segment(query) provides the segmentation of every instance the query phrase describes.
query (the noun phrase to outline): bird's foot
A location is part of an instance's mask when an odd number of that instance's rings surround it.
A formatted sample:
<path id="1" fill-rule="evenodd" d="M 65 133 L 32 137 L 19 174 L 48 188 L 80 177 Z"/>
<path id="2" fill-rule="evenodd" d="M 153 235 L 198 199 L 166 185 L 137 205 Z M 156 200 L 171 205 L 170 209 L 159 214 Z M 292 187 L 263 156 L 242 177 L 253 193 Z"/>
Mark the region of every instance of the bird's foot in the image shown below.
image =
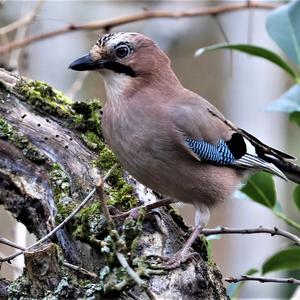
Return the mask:
<path id="1" fill-rule="evenodd" d="M 151 255 L 150 258 L 153 259 L 162 261 L 162 263 L 161 264 L 157 264 L 156 267 L 157 268 L 165 270 L 170 270 L 175 269 L 179 267 L 184 263 L 196 257 L 196 256 L 200 257 L 199 253 L 195 252 L 189 253 L 191 252 L 186 252 L 184 248 L 183 248 L 175 254 L 174 255 L 170 257 L 155 255 Z"/>
<path id="2" fill-rule="evenodd" d="M 160 265 L 157 265 L 158 268 L 163 268 L 161 269 L 169 270 L 177 268 L 183 263 L 187 261 L 196 256 L 200 256 L 199 253 L 195 252 L 189 252 L 190 249 L 193 243 L 200 233 L 202 229 L 202 225 L 196 225 L 192 233 L 189 238 L 186 242 L 181 250 L 177 252 L 174 256 L 170 257 L 159 256 L 153 255 L 149 257 L 155 258 L 155 257 L 159 259 L 164 262 Z"/>

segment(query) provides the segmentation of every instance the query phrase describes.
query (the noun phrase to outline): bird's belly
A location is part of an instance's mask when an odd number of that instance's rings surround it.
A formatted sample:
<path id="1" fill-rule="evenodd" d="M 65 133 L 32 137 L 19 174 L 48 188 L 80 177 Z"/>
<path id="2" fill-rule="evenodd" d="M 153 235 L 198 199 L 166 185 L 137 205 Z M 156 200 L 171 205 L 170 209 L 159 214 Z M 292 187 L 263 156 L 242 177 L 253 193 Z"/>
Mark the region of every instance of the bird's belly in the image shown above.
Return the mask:
<path id="1" fill-rule="evenodd" d="M 162 157 L 169 158 L 166 160 L 155 157 L 148 153 L 148 155 L 141 151 L 138 146 L 134 146 L 129 149 L 125 149 L 117 154 L 122 164 L 127 171 L 140 182 L 151 189 L 164 195 L 172 197 L 177 200 L 182 202 L 194 204 L 196 206 L 203 204 L 209 207 L 213 206 L 217 203 L 228 199 L 238 186 L 242 177 L 240 172 L 232 168 L 204 164 L 194 160 L 172 157 L 169 152 L 161 153 Z"/>
<path id="2" fill-rule="evenodd" d="M 242 174 L 235 169 L 226 167 L 216 166 L 199 162 L 185 152 L 175 150 L 173 144 L 167 141 L 162 145 L 164 137 L 158 136 L 156 132 L 151 136 L 146 139 L 141 136 L 138 131 L 131 131 L 130 136 L 127 131 L 123 132 L 120 126 L 117 130 L 105 133 L 107 142 L 118 158 L 125 170 L 126 170 L 141 183 L 155 191 L 183 202 L 191 203 L 197 206 L 199 203 L 210 207 L 217 203 L 225 200 L 229 197 L 239 184 Z"/>
<path id="3" fill-rule="evenodd" d="M 240 183 L 241 177 L 235 169 L 224 167 L 218 167 L 206 164 L 195 162 L 197 166 L 188 170 L 185 169 L 185 166 L 180 166 L 180 164 L 165 168 L 161 164 L 158 168 L 148 167 L 151 173 L 144 176 L 141 174 L 136 174 L 139 181 L 154 190 L 165 195 L 170 196 L 180 201 L 193 204 L 197 207 L 199 203 L 209 207 L 229 199 Z"/>

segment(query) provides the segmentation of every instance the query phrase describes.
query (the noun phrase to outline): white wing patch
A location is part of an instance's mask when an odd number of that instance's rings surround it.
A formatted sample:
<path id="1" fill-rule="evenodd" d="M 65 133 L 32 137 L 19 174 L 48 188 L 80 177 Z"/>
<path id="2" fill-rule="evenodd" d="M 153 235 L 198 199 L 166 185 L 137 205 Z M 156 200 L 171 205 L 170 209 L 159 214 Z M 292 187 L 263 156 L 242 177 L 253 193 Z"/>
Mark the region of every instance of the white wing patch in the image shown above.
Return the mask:
<path id="1" fill-rule="evenodd" d="M 282 171 L 273 164 L 259 157 L 258 156 L 255 150 L 255 148 L 248 140 L 244 138 L 244 140 L 246 144 L 247 149 L 247 153 L 239 159 L 232 163 L 235 165 L 243 168 L 261 170 L 266 171 L 279 177 L 285 180 L 287 180 L 287 178 Z"/>

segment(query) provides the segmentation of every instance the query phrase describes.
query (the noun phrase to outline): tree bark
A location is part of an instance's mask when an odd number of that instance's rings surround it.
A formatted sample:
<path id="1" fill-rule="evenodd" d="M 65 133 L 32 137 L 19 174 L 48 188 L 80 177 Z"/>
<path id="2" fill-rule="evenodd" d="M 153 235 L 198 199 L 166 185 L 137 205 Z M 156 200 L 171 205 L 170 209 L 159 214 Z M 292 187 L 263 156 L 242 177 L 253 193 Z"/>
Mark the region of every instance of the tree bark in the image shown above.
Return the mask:
<path id="1" fill-rule="evenodd" d="M 172 271 L 165 271 L 152 265 L 147 257 L 151 255 L 171 255 L 177 252 L 188 237 L 190 231 L 181 218 L 171 207 L 160 208 L 146 214 L 141 211 L 137 218 L 129 217 L 124 220 L 120 218 L 114 219 L 118 235 L 109 229 L 102 213 L 100 201 L 96 195 L 74 218 L 41 246 L 25 252 L 25 268 L 22 276 L 12 283 L 0 279 L 0 297 L 40 299 L 47 297 L 54 299 L 74 299 L 79 298 L 104 299 L 191 299 L 228 299 L 222 283 L 222 276 L 208 254 L 206 240 L 199 237 L 192 247 L 200 254 L 195 259 Z M 110 149 L 106 146 L 101 133 L 101 108 L 99 100 L 81 103 L 74 103 L 59 92 L 42 82 L 27 80 L 0 68 L 0 204 L 9 211 L 33 233 L 40 239 L 67 217 L 96 185 L 99 181 L 117 161 Z M 118 165 L 104 184 L 111 215 L 155 200 L 159 197 L 133 179 Z M 120 253 L 135 274 L 147 284 L 139 286 L 117 258 Z"/>

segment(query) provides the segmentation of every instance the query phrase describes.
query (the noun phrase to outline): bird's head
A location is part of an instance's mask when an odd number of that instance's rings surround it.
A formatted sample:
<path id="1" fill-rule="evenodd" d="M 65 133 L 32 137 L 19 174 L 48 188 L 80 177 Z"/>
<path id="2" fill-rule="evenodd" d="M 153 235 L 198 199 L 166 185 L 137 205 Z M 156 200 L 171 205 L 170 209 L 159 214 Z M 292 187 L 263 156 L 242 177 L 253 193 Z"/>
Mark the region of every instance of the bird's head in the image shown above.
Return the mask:
<path id="1" fill-rule="evenodd" d="M 161 69 L 162 64 L 169 64 L 169 59 L 152 40 L 142 34 L 136 33 L 118 32 L 120 33 L 113 33 L 102 36 L 91 49 L 89 53 L 77 59 L 70 64 L 69 68 L 78 71 L 95 70 L 100 72 L 105 77 L 106 73 L 111 75 L 111 72 L 128 76 L 132 78 L 149 74 Z"/>
<path id="2" fill-rule="evenodd" d="M 171 69 L 169 57 L 149 38 L 139 33 L 118 32 L 104 35 L 100 38 L 87 54 L 72 62 L 69 68 L 78 71 L 94 70 L 99 72 L 104 80 L 108 103 L 119 103 L 118 99 L 126 99 L 138 91 L 144 91 L 142 86 L 146 86 L 151 89 L 155 88 L 158 89 L 160 85 L 162 91 L 166 90 L 168 86 L 173 89 L 175 84 L 179 84 L 177 78 Z"/>

